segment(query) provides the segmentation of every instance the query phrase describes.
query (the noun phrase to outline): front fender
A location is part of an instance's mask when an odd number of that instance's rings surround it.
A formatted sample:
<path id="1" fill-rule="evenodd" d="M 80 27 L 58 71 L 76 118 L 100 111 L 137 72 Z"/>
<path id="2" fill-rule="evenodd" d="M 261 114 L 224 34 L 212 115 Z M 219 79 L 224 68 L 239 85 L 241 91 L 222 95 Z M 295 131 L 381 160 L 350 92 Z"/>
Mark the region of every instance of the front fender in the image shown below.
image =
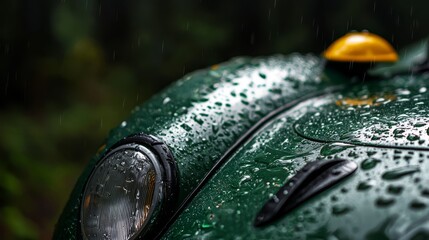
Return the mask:
<path id="1" fill-rule="evenodd" d="M 279 55 L 262 58 L 236 58 L 208 69 L 197 71 L 185 76 L 160 93 L 154 96 L 141 106 L 135 108 L 129 118 L 125 120 L 116 128 L 111 131 L 105 142 L 96 155 L 90 161 L 79 179 L 59 220 L 54 234 L 54 238 L 72 239 L 81 238 L 80 221 L 80 209 L 83 191 L 87 180 L 95 165 L 111 146 L 130 135 L 144 133 L 152 135 L 163 141 L 170 148 L 177 165 L 179 180 L 179 194 L 177 198 L 177 207 L 190 194 L 226 151 L 245 133 L 257 122 L 275 110 L 295 100 L 315 93 L 330 86 L 339 85 L 339 78 L 329 78 L 323 74 L 324 62 L 321 58 L 311 55 L 292 54 L 287 56 Z"/>

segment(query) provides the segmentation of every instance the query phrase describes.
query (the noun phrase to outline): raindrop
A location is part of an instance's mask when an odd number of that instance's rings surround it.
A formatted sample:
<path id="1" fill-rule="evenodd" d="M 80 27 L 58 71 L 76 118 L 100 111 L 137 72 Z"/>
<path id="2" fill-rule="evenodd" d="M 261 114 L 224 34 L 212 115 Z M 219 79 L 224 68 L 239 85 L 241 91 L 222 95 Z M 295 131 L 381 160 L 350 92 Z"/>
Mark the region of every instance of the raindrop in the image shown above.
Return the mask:
<path id="1" fill-rule="evenodd" d="M 421 195 L 424 197 L 425 197 L 429 198 L 429 189 L 424 189 L 421 191 Z"/>
<path id="2" fill-rule="evenodd" d="M 389 187 L 388 185 L 387 192 L 394 195 L 398 195 L 402 193 L 403 189 L 403 187 L 401 186 L 390 185 Z"/>
<path id="3" fill-rule="evenodd" d="M 320 154 L 323 156 L 333 155 L 334 154 L 339 153 L 353 146 L 346 144 L 334 143 L 336 144 L 332 144 L 326 145 L 320 150 Z"/>
<path id="4" fill-rule="evenodd" d="M 418 122 L 414 124 L 414 127 L 421 127 L 426 126 L 426 123 L 422 122 Z"/>
<path id="5" fill-rule="evenodd" d="M 192 129 L 188 124 L 184 123 L 180 125 L 183 129 L 187 131 L 191 131 Z"/>
<path id="6" fill-rule="evenodd" d="M 407 140 L 412 141 L 416 141 L 420 139 L 420 136 L 419 135 L 410 133 L 407 137 Z"/>
<path id="7" fill-rule="evenodd" d="M 412 209 L 419 210 L 425 208 L 426 208 L 426 204 L 423 202 L 417 200 L 413 200 L 410 204 L 409 207 Z"/>
<path id="8" fill-rule="evenodd" d="M 170 102 L 172 100 L 168 97 L 166 97 L 165 99 L 164 97 L 163 103 L 164 105 Z"/>
<path id="9" fill-rule="evenodd" d="M 213 225 L 211 224 L 204 223 L 200 226 L 204 229 L 205 229 L 213 227 Z"/>
<path id="10" fill-rule="evenodd" d="M 357 187 L 357 190 L 360 191 L 364 191 L 369 189 L 376 185 L 376 181 L 374 180 L 367 180 L 369 181 L 364 181 L 359 183 Z"/>
<path id="11" fill-rule="evenodd" d="M 246 175 L 242 177 L 239 183 L 240 186 L 244 183 L 249 181 L 251 178 L 251 176 L 250 175 Z"/>
<path id="12" fill-rule="evenodd" d="M 396 180 L 408 175 L 410 175 L 416 172 L 419 172 L 420 170 L 421 169 L 417 166 L 406 166 L 408 167 L 403 167 L 391 170 L 384 173 L 383 172 L 382 178 L 386 180 Z"/>
<path id="13" fill-rule="evenodd" d="M 389 198 L 379 197 L 378 199 L 377 197 L 375 204 L 380 207 L 388 207 L 394 204 L 395 203 L 395 199 L 391 198 Z"/>
<path id="14" fill-rule="evenodd" d="M 382 161 L 381 160 L 372 158 L 371 158 L 364 160 L 361 164 L 361 168 L 364 170 L 368 170 L 373 168 L 378 164 Z"/>
<path id="15" fill-rule="evenodd" d="M 349 206 L 345 205 L 336 205 L 332 207 L 332 214 L 337 215 L 343 215 L 351 211 L 353 209 Z"/>

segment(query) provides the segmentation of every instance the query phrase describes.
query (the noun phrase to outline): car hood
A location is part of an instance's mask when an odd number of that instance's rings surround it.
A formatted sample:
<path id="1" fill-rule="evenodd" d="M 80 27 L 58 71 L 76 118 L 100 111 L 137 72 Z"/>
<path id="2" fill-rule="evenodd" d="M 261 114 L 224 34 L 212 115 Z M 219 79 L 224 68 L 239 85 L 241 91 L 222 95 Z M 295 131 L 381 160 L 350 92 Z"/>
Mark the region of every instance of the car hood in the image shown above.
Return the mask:
<path id="1" fill-rule="evenodd" d="M 425 188 L 427 161 L 427 128 L 426 123 L 428 76 L 421 73 L 415 75 L 406 73 L 413 62 L 409 58 L 380 72 L 375 67 L 372 80 L 346 77 L 334 69 L 325 69 L 325 60 L 313 55 L 292 54 L 287 56 L 279 55 L 261 58 L 238 58 L 186 76 L 133 111 L 130 117 L 113 130 L 99 151 L 88 164 L 76 185 L 56 227 L 55 238 L 77 239 L 82 237 L 80 215 L 83 189 L 96 164 L 113 145 L 130 135 L 144 133 L 156 136 L 170 149 L 176 161 L 179 178 L 175 210 L 175 214 L 154 227 L 159 235 L 165 238 L 207 237 L 216 238 L 273 238 L 288 239 L 319 237 L 359 238 L 384 235 L 388 237 L 408 236 L 424 227 L 429 190 Z M 341 158 L 357 163 L 360 167 L 352 176 L 304 203 L 298 208 L 268 226 L 257 228 L 252 225 L 258 211 L 283 184 L 308 162 L 327 160 Z"/>
<path id="2" fill-rule="evenodd" d="M 429 96 L 427 92 L 429 85 L 429 74 L 404 74 L 386 78 L 377 78 L 359 82 L 342 90 L 306 100 L 288 109 L 268 123 L 245 143 L 214 176 L 204 187 L 168 231 L 164 238 L 181 238 L 185 237 L 227 239 L 237 238 L 244 239 L 382 239 L 409 239 L 420 236 L 425 238 L 429 237 L 429 188 L 427 184 L 429 177 L 428 126 Z M 260 209 L 291 177 L 308 162 L 329 160 L 339 158 L 355 162 L 360 167 L 350 177 L 309 200 L 271 224 L 263 227 L 255 227 L 253 223 Z"/>

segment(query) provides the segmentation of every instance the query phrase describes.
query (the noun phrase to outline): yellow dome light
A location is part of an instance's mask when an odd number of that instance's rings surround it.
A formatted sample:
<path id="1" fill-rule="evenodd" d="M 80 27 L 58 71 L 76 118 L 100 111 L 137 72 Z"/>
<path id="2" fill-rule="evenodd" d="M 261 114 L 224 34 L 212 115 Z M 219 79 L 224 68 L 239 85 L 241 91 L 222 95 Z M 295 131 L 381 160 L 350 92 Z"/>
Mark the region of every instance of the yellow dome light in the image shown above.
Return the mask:
<path id="1" fill-rule="evenodd" d="M 338 39 L 333 43 L 329 47 L 324 53 L 324 57 L 329 61 L 348 62 L 394 62 L 398 60 L 398 55 L 394 49 L 386 40 L 379 36 L 368 32 L 353 32 L 346 35 Z"/>

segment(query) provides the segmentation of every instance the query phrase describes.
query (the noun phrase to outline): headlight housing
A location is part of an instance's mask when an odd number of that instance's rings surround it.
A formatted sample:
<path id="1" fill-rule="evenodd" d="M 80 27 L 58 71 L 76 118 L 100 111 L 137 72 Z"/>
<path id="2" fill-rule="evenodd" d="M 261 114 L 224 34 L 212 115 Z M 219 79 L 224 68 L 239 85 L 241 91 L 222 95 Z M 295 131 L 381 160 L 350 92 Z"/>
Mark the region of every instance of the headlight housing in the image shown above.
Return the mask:
<path id="1" fill-rule="evenodd" d="M 165 215 L 171 213 L 175 203 L 174 199 L 178 194 L 177 178 L 175 164 L 170 152 L 162 142 L 151 136 L 139 134 L 124 139 L 113 146 L 102 158 L 92 172 L 86 184 L 81 207 L 81 225 L 83 237 L 87 239 L 133 239 L 147 233 L 151 230 L 151 223 L 162 221 Z"/>

